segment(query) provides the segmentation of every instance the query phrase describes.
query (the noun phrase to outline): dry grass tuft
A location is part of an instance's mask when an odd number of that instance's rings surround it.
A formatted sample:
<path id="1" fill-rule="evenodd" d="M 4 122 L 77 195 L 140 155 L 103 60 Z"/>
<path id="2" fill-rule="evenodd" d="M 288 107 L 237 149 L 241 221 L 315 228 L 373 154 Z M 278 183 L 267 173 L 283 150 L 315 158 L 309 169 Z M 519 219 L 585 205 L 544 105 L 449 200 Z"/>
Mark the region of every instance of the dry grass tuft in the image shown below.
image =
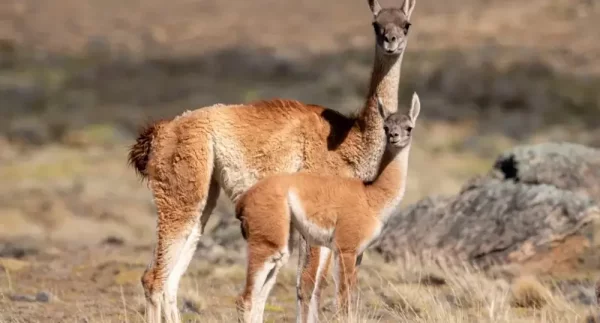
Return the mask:
<path id="1" fill-rule="evenodd" d="M 540 308 L 546 305 L 549 301 L 551 297 L 551 292 L 534 277 L 529 275 L 519 277 L 511 284 L 511 305 L 515 307 L 536 308 Z"/>

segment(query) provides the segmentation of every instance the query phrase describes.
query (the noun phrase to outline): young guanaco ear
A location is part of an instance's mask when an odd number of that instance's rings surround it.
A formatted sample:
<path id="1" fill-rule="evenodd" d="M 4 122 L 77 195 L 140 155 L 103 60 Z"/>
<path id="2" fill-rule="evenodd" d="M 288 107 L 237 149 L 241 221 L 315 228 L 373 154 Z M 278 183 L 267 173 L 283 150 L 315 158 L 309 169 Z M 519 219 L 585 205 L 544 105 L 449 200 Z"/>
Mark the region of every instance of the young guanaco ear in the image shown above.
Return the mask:
<path id="1" fill-rule="evenodd" d="M 402 5 L 402 10 L 405 14 L 407 19 L 409 20 L 416 4 L 416 0 L 404 0 L 403 4 Z"/>
<path id="2" fill-rule="evenodd" d="M 368 3 L 371 10 L 374 16 L 377 16 L 381 10 L 382 9 L 377 0 L 368 0 Z"/>
<path id="3" fill-rule="evenodd" d="M 379 97 L 380 96 L 376 96 L 376 102 L 378 110 L 379 113 L 382 118 L 383 119 L 385 120 L 386 119 L 388 115 L 387 111 L 384 106 L 383 103 Z"/>
<path id="4" fill-rule="evenodd" d="M 410 111 L 409 112 L 409 116 L 412 122 L 415 123 L 420 111 L 421 106 L 419 97 L 415 91 L 413 94 Z"/>

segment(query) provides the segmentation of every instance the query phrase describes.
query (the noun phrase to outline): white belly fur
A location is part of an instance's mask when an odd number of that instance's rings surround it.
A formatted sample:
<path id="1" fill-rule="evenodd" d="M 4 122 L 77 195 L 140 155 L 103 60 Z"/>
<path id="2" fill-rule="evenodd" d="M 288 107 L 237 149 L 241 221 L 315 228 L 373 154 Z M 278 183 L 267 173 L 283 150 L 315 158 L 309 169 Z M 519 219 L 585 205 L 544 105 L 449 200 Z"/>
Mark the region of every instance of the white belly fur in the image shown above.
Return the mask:
<path id="1" fill-rule="evenodd" d="M 307 216 L 306 212 L 298 195 L 291 187 L 287 195 L 287 201 L 290 211 L 293 224 L 298 231 L 302 234 L 309 244 L 323 246 L 330 248 L 334 234 L 334 228 L 322 228 L 311 221 Z"/>

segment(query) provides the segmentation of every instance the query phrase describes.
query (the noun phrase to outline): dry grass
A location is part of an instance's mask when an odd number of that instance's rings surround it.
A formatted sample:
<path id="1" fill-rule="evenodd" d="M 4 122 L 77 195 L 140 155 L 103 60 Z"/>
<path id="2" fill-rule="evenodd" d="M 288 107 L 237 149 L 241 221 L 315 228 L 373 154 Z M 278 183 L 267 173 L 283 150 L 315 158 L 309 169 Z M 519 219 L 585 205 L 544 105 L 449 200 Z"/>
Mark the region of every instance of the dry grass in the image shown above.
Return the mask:
<path id="1" fill-rule="evenodd" d="M 511 305 L 516 307 L 533 308 L 541 308 L 549 302 L 552 297 L 550 291 L 544 286 L 533 276 L 522 276 L 514 281 L 511 287 Z"/>
<path id="2" fill-rule="evenodd" d="M 330 281 L 324 295 L 321 316 L 324 322 L 579 322 L 596 309 L 568 302 L 560 293 L 552 293 L 548 287 L 531 277 L 518 278 L 511 283 L 507 280 L 489 278 L 483 273 L 467 266 L 455 267 L 437 265 L 432 262 L 425 264 L 413 261 L 402 264 L 384 264 L 375 259 L 369 259 L 363 263 L 359 277 L 359 289 L 349 317 L 339 317 L 335 311 L 333 299 L 333 285 Z M 195 322 L 219 322 L 236 320 L 232 301 L 239 291 L 244 278 L 242 268 L 236 265 L 228 268 L 213 268 L 210 274 L 201 278 L 187 277 L 183 284 L 182 299 L 202 315 L 189 313 L 185 316 Z M 266 322 L 289 322 L 294 320 L 294 264 L 289 264 L 282 273 L 266 307 Z"/>

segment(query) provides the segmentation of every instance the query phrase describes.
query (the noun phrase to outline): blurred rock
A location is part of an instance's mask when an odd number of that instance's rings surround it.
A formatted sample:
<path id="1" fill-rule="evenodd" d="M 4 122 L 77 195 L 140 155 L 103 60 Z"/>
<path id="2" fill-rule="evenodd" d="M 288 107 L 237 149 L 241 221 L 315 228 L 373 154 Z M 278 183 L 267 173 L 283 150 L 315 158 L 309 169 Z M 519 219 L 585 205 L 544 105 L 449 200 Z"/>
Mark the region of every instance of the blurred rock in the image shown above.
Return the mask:
<path id="1" fill-rule="evenodd" d="M 20 259 L 28 255 L 33 255 L 38 254 L 39 250 L 31 245 L 24 243 L 18 243 L 15 241 L 0 242 L 0 257 L 3 257 Z"/>
<path id="2" fill-rule="evenodd" d="M 0 161 L 8 161 L 14 159 L 18 155 L 18 151 L 16 147 L 9 142 L 5 137 L 0 135 Z"/>
<path id="3" fill-rule="evenodd" d="M 34 296 L 29 295 L 19 294 L 11 295 L 9 296 L 10 300 L 20 302 L 33 302 L 48 303 L 53 301 L 54 299 L 53 295 L 50 293 L 45 291 L 41 291 Z"/>
<path id="4" fill-rule="evenodd" d="M 407 251 L 420 256 L 441 256 L 461 259 L 485 267 L 495 264 L 519 264 L 535 272 L 570 271 L 585 263 L 590 249 L 598 244 L 596 235 L 600 209 L 598 202 L 600 182 L 599 161 L 600 154 L 597 150 L 574 144 L 550 144 L 515 147 L 500 156 L 489 174 L 474 178 L 463 186 L 459 194 L 449 197 L 428 197 L 402 211 L 392 218 L 381 239 L 374 249 L 388 260 L 402 258 Z"/>
<path id="5" fill-rule="evenodd" d="M 13 142 L 36 145 L 40 145 L 48 143 L 51 138 L 50 130 L 47 124 L 41 119 L 29 118 L 24 118 L 13 122 L 12 122 L 8 130 L 7 137 Z"/>
<path id="6" fill-rule="evenodd" d="M 183 305 L 182 312 L 185 313 L 192 313 L 200 315 L 201 314 L 201 310 L 199 305 L 194 302 L 194 301 L 190 299 L 184 298 L 183 301 Z"/>
<path id="7" fill-rule="evenodd" d="M 595 283 L 589 279 L 568 279 L 564 280 L 558 280 L 554 282 L 554 288 L 560 290 L 560 293 L 569 301 L 573 303 L 587 305 L 585 306 L 595 305 L 596 301 L 595 288 L 594 290 Z"/>
<path id="8" fill-rule="evenodd" d="M 52 301 L 54 297 L 53 296 L 51 293 L 44 291 L 40 291 L 42 292 L 37 293 L 35 297 L 35 300 L 39 302 L 48 303 Z"/>
<path id="9" fill-rule="evenodd" d="M 105 239 L 102 242 L 103 245 L 117 246 L 121 246 L 124 245 L 125 241 L 122 238 L 113 236 L 110 236 Z"/>
<path id="10" fill-rule="evenodd" d="M 525 146 L 518 146 L 500 155 L 495 162 L 491 177 L 532 185 L 538 185 L 547 184 L 563 190 L 586 194 L 595 200 L 600 202 L 600 150 L 587 147 L 582 145 L 567 143 L 546 143 L 537 145 Z"/>
<path id="11" fill-rule="evenodd" d="M 16 45 L 14 40 L 10 39 L 0 38 L 0 68 L 7 68 L 11 67 L 14 63 L 14 56 L 16 56 Z"/>
<path id="12" fill-rule="evenodd" d="M 106 59 L 110 57 L 111 51 L 111 47 L 110 43 L 106 37 L 100 35 L 96 35 L 88 38 L 85 48 L 87 55 L 91 58 L 97 59 L 99 60 Z"/>

